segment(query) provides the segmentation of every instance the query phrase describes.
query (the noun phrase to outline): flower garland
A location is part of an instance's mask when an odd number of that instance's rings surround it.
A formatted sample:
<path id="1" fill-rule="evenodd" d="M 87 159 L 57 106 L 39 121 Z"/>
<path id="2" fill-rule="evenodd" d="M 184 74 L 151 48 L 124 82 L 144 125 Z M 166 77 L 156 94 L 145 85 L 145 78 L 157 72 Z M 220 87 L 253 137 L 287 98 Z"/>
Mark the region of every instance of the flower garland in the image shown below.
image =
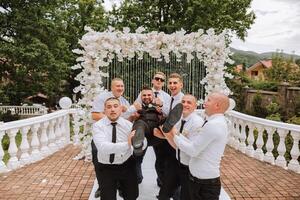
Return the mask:
<path id="1" fill-rule="evenodd" d="M 87 152 L 90 152 L 90 143 L 91 139 L 90 134 L 90 124 L 93 122 L 91 118 L 90 109 L 94 98 L 105 90 L 103 86 L 103 78 L 108 77 L 108 74 L 101 71 L 106 67 L 115 59 L 121 62 L 125 59 L 133 59 L 136 55 L 138 59 L 143 59 L 143 54 L 147 53 L 152 57 L 160 60 L 164 59 L 168 63 L 170 60 L 170 53 L 173 52 L 176 56 L 177 61 L 181 60 L 182 55 L 186 54 L 188 64 L 194 59 L 194 54 L 198 59 L 203 61 L 206 68 L 206 75 L 199 84 L 205 84 L 205 89 L 208 94 L 215 91 L 220 91 L 227 95 L 231 93 L 225 82 L 225 77 L 232 78 L 232 75 L 225 72 L 225 63 L 234 63 L 229 57 L 230 50 L 226 43 L 225 37 L 226 30 L 217 36 L 212 28 L 205 32 L 200 29 L 196 32 L 193 32 L 188 34 L 183 30 L 170 34 L 155 31 L 147 33 L 142 33 L 146 30 L 140 26 L 134 33 L 130 33 L 130 28 L 124 28 L 122 32 L 110 27 L 104 32 L 97 32 L 88 27 L 85 27 L 86 33 L 79 42 L 82 48 L 73 50 L 73 52 L 79 55 L 77 59 L 78 64 L 71 66 L 73 70 L 79 69 L 83 70 L 74 78 L 80 82 L 80 85 L 74 89 L 75 94 L 79 92 L 83 95 L 77 104 L 85 106 L 76 114 L 80 116 L 76 118 L 74 125 L 78 131 L 80 127 L 84 126 L 85 130 L 80 132 L 79 137 L 84 151 L 77 158 L 84 156 L 90 158 Z"/>

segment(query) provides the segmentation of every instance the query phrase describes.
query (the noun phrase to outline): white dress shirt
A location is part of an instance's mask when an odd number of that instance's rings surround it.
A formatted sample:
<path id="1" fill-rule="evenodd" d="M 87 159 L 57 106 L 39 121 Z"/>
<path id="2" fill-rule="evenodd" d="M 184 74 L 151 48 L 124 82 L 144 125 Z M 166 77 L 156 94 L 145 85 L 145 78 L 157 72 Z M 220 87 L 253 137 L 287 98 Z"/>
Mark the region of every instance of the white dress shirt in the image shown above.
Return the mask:
<path id="1" fill-rule="evenodd" d="M 104 105 L 105 101 L 109 98 L 114 97 L 113 93 L 111 91 L 109 92 L 104 92 L 97 96 L 96 97 L 93 102 L 92 112 L 104 112 Z M 124 105 L 128 107 L 130 106 L 129 102 L 122 96 L 121 96 L 117 99 L 119 99 L 121 105 Z"/>
<path id="2" fill-rule="evenodd" d="M 112 143 L 112 130 L 113 126 L 111 124 L 112 122 L 106 117 L 105 117 L 93 124 L 93 139 L 98 151 L 98 162 L 105 164 L 121 164 L 127 160 L 132 154 L 132 147 L 128 145 L 128 136 L 131 132 L 132 128 L 132 123 L 125 119 L 121 117 L 118 118 L 116 128 L 116 143 Z M 109 159 L 111 154 L 115 154 L 113 163 L 110 163 Z"/>
<path id="3" fill-rule="evenodd" d="M 189 139 L 194 136 L 192 135 L 198 134 L 198 130 L 200 130 L 204 122 L 202 118 L 195 112 L 193 112 L 185 118 L 182 117 L 181 119 L 175 126 L 178 132 L 179 132 L 181 126 L 181 122 L 182 120 L 186 121 L 183 127 L 183 130 L 181 134 L 187 138 Z M 191 157 L 184 152 L 185 151 L 180 151 L 180 162 L 185 165 L 189 165 L 190 158 Z M 178 161 L 178 147 L 176 150 L 176 157 Z"/>
<path id="4" fill-rule="evenodd" d="M 172 98 L 174 98 L 174 100 L 172 104 L 172 110 L 179 102 L 180 104 L 184 95 L 182 92 L 180 92 L 174 96 L 171 96 L 169 102 L 168 101 L 166 105 L 165 103 L 162 109 L 164 114 L 166 114 L 166 116 L 169 114 L 171 103 Z"/>
<path id="5" fill-rule="evenodd" d="M 202 128 L 197 131 L 197 133 L 192 135 L 188 138 L 182 135 L 176 136 L 174 137 L 174 141 L 178 148 L 185 153 L 190 156 L 189 169 L 191 174 L 196 177 L 200 179 L 207 179 L 216 178 L 220 176 L 220 163 L 227 141 L 228 129 L 227 125 L 226 120 L 223 114 L 215 114 L 208 117 L 207 122 Z"/>

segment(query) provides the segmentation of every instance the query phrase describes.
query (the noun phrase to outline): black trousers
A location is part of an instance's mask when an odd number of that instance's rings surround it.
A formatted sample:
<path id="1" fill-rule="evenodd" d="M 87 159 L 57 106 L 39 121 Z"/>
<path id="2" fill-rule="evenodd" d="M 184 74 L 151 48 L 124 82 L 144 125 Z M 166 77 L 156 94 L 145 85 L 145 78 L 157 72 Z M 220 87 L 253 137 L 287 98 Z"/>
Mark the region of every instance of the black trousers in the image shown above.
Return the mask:
<path id="1" fill-rule="evenodd" d="M 160 188 L 158 200 L 169 200 L 174 194 L 180 185 L 180 178 L 178 173 L 179 171 L 179 166 L 178 162 L 175 157 L 171 156 L 173 157 L 167 157 L 164 170 L 163 183 L 161 188 Z"/>
<path id="2" fill-rule="evenodd" d="M 184 165 L 180 163 L 179 166 L 179 173 L 181 189 L 180 196 L 180 200 L 189 200 L 191 199 L 190 195 L 189 184 L 189 170 L 188 166 Z"/>
<path id="3" fill-rule="evenodd" d="M 93 140 L 92 140 L 91 144 L 92 150 L 92 160 L 94 167 L 96 176 L 98 183 L 99 186 L 98 186 L 100 189 L 100 178 L 101 180 L 100 176 L 100 172 L 99 174 L 100 167 L 99 165 L 100 165 L 98 161 L 97 154 L 98 151 Z"/>
<path id="4" fill-rule="evenodd" d="M 194 177 L 190 174 L 189 177 L 189 186 L 190 190 L 191 200 L 219 200 L 219 197 L 221 189 L 221 185 L 220 178 L 206 179 L 198 179 Z"/>
<path id="5" fill-rule="evenodd" d="M 121 192 L 122 190 L 124 200 L 136 200 L 137 198 L 139 193 L 137 179 L 135 163 L 135 159 L 131 156 L 127 161 L 122 164 L 118 165 L 102 164 L 100 162 L 100 172 L 99 170 L 101 177 L 100 182 L 101 200 L 116 200 L 117 189 L 120 188 Z"/>

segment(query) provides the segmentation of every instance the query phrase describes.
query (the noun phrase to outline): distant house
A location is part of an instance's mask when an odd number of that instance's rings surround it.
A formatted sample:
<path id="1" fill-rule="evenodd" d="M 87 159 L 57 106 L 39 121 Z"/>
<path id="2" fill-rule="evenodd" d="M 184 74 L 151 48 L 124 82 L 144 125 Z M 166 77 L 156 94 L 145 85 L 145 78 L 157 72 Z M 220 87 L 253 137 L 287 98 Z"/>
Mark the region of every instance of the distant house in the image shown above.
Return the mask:
<path id="1" fill-rule="evenodd" d="M 256 63 L 250 67 L 246 70 L 246 74 L 252 79 L 257 80 L 265 80 L 265 78 L 264 71 L 272 67 L 272 60 L 270 59 L 266 60 L 262 60 Z"/>

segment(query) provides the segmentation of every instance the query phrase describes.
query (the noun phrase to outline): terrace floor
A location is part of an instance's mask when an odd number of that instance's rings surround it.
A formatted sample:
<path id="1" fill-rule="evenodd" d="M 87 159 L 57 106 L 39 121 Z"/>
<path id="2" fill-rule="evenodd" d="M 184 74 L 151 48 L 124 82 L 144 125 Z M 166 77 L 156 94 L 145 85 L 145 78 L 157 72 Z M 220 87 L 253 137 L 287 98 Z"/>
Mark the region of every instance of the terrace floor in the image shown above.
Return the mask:
<path id="1" fill-rule="evenodd" d="M 43 160 L 8 173 L 0 174 L 0 199 L 22 199 L 26 200 L 41 199 L 61 199 L 65 200 L 70 199 L 88 199 L 92 199 L 93 194 L 96 187 L 93 188 L 95 178 L 94 169 L 92 163 L 73 159 L 80 151 L 78 147 L 69 144 L 68 146 Z M 249 157 L 237 151 L 230 147 L 227 147 L 222 161 L 221 172 L 222 186 L 231 199 L 277 199 L 284 200 L 300 199 L 300 174 L 285 170 L 279 167 L 264 163 Z M 150 150 L 146 155 L 146 159 L 143 164 L 144 181 L 140 185 L 140 200 L 154 200 L 158 190 L 158 188 L 155 184 L 156 177 L 153 165 L 154 159 L 153 154 Z"/>

